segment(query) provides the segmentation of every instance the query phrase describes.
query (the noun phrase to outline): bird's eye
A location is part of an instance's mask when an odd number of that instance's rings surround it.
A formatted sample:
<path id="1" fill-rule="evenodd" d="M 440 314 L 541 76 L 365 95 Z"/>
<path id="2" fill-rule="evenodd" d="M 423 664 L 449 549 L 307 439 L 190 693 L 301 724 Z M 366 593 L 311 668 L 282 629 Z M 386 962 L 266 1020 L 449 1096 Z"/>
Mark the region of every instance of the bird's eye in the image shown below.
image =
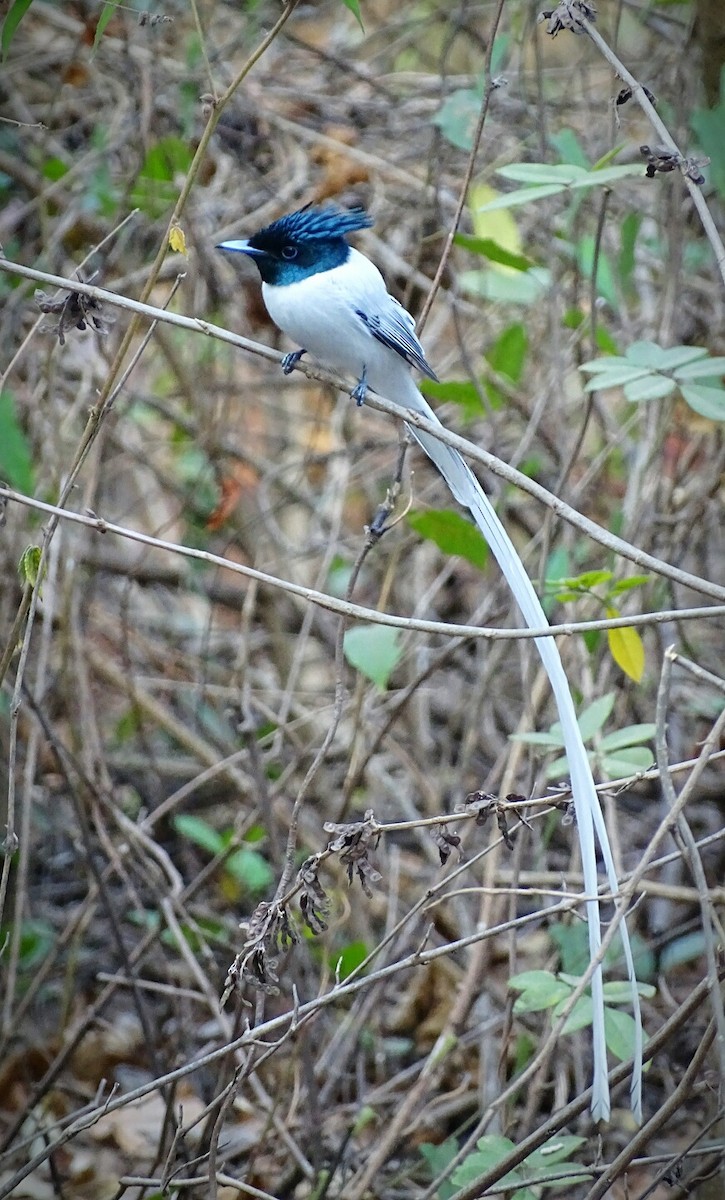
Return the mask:
<path id="1" fill-rule="evenodd" d="M 291 260 L 297 257 L 298 253 L 298 249 L 292 245 L 285 245 L 282 250 L 282 255 L 284 259 Z"/>

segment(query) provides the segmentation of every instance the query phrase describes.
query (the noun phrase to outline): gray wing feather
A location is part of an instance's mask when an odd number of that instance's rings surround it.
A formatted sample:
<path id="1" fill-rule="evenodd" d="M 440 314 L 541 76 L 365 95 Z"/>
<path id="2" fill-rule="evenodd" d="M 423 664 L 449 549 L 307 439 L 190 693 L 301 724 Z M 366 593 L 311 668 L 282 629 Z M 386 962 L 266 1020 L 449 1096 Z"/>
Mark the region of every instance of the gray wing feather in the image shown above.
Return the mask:
<path id="1" fill-rule="evenodd" d="M 372 314 L 356 308 L 357 315 L 377 340 L 396 352 L 410 364 L 432 380 L 437 380 L 437 377 L 425 358 L 423 349 L 416 335 L 414 318 L 392 297 L 388 297 L 390 303 L 385 312 Z"/>

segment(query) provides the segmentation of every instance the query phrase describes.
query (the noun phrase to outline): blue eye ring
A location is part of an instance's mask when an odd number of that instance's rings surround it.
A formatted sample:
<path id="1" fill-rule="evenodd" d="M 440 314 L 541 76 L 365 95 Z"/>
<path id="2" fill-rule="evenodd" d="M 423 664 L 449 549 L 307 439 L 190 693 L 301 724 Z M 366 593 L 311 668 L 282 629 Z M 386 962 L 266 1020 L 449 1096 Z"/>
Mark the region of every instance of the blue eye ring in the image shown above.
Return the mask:
<path id="1" fill-rule="evenodd" d="M 298 253 L 297 247 L 290 245 L 285 245 L 282 249 L 282 257 L 287 260 L 291 260 L 297 257 Z"/>

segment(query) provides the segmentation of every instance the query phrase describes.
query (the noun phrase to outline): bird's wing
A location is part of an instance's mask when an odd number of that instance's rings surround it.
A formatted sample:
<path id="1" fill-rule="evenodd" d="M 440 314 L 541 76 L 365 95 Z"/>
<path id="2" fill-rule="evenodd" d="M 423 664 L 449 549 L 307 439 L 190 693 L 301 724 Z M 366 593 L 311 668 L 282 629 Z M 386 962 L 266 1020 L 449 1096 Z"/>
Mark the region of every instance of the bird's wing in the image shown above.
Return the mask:
<path id="1" fill-rule="evenodd" d="M 395 351 L 411 365 L 433 380 L 438 378 L 425 358 L 423 349 L 416 335 L 414 318 L 394 298 L 388 295 L 388 303 L 383 311 L 378 310 L 373 313 L 356 307 L 356 314 L 378 341 Z"/>

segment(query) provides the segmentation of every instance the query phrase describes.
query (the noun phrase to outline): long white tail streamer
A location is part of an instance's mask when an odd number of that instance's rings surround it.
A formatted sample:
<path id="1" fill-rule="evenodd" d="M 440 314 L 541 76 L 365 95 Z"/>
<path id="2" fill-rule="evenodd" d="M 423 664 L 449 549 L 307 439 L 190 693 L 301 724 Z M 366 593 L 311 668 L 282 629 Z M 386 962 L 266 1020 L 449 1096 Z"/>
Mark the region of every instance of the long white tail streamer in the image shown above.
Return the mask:
<path id="1" fill-rule="evenodd" d="M 610 890 L 615 895 L 618 891 L 618 882 L 607 830 L 575 712 L 567 678 L 553 636 L 534 639 L 550 682 L 558 710 L 569 768 L 581 853 L 586 902 L 590 955 L 593 960 L 601 947 L 601 932 L 595 840 L 595 834 L 600 847 Z M 460 454 L 425 431 L 409 426 L 413 435 L 441 474 L 457 501 L 469 511 L 489 545 L 529 628 L 544 628 L 548 622 L 536 593 L 513 544 L 480 484 Z M 594 1120 L 608 1120 L 610 1112 L 602 969 L 598 964 L 592 977 L 593 1023 L 593 1081 L 591 1111 Z M 634 1062 L 631 1086 L 631 1107 L 637 1121 L 641 1122 L 642 1092 L 642 1023 L 634 964 L 626 923 L 622 920 L 620 928 L 628 977 L 631 985 L 635 1033 Z M 424 414 L 429 421 L 441 423 L 409 376 L 402 404 Z"/>

